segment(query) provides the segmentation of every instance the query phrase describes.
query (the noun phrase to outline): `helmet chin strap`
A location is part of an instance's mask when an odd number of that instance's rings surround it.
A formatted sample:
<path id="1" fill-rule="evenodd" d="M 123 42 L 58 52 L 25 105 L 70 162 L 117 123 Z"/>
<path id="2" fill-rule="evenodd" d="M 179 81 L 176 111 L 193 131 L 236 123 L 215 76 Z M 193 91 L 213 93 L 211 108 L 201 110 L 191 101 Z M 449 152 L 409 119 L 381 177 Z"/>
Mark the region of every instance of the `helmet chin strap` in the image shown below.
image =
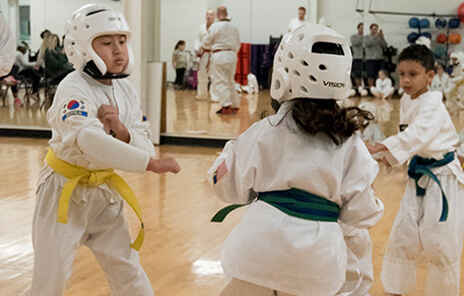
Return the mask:
<path id="1" fill-rule="evenodd" d="M 95 79 L 118 79 L 125 78 L 129 76 L 129 74 L 121 73 L 111 73 L 107 72 L 107 73 L 103 75 L 94 62 L 95 61 L 89 61 L 84 68 L 83 71 Z"/>

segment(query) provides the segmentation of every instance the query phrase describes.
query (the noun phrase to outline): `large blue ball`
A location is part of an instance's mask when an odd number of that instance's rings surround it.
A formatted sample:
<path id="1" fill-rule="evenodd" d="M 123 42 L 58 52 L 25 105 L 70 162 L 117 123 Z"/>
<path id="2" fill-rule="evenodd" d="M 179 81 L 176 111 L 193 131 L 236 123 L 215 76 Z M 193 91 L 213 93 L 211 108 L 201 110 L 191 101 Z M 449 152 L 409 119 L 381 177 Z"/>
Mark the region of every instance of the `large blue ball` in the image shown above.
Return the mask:
<path id="1" fill-rule="evenodd" d="M 453 18 L 449 20 L 449 28 L 454 29 L 458 28 L 460 24 L 460 19 L 458 18 Z"/>
<path id="2" fill-rule="evenodd" d="M 409 27 L 412 28 L 419 28 L 420 20 L 418 18 L 414 17 L 410 19 L 409 22 Z"/>
<path id="3" fill-rule="evenodd" d="M 447 23 L 446 19 L 440 19 L 440 18 L 436 20 L 435 23 L 436 28 L 441 29 L 441 28 L 445 28 L 447 24 Z"/>
<path id="4" fill-rule="evenodd" d="M 430 24 L 429 20 L 427 19 L 422 19 L 420 22 L 419 26 L 421 27 L 419 28 L 429 28 Z"/>
<path id="5" fill-rule="evenodd" d="M 418 33 L 413 32 L 411 33 L 407 36 L 407 38 L 408 42 L 414 44 L 417 39 L 418 39 L 419 35 Z"/>

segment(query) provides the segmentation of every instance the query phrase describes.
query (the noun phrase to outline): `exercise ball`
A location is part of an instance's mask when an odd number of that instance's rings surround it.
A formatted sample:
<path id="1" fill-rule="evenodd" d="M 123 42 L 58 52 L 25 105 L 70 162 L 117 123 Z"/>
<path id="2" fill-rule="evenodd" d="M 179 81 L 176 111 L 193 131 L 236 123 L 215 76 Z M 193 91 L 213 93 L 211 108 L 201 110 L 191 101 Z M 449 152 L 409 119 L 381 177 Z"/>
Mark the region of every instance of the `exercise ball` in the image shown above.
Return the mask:
<path id="1" fill-rule="evenodd" d="M 456 33 L 451 33 L 453 34 L 450 34 L 449 38 L 449 42 L 452 44 L 459 44 L 461 41 L 461 35 Z"/>
<path id="2" fill-rule="evenodd" d="M 443 44 L 447 42 L 447 36 L 444 34 L 439 34 L 437 37 L 437 42 Z"/>
<path id="3" fill-rule="evenodd" d="M 461 22 L 464 22 L 464 2 L 460 4 L 457 10 L 457 13 L 459 18 Z"/>
<path id="4" fill-rule="evenodd" d="M 437 19 L 435 22 L 435 25 L 437 29 L 441 29 L 446 27 L 447 23 L 446 19 L 439 19 L 441 18 Z"/>
<path id="5" fill-rule="evenodd" d="M 427 19 L 422 19 L 420 22 L 420 28 L 429 28 L 430 24 L 429 20 Z"/>
<path id="6" fill-rule="evenodd" d="M 419 37 L 422 36 L 423 36 L 429 39 L 432 39 L 432 36 L 430 32 L 424 32 L 422 33 L 421 33 Z"/>
<path id="7" fill-rule="evenodd" d="M 440 47 L 436 48 L 433 52 L 434 56 L 438 59 L 442 59 L 446 58 L 446 49 L 442 47 Z"/>
<path id="8" fill-rule="evenodd" d="M 449 28 L 454 29 L 458 28 L 460 24 L 460 19 L 458 18 L 453 18 L 449 20 L 448 25 L 449 23 Z"/>
<path id="9" fill-rule="evenodd" d="M 414 44 L 418 38 L 419 36 L 419 34 L 414 32 L 413 32 L 411 33 L 407 36 L 407 38 L 408 42 Z"/>
<path id="10" fill-rule="evenodd" d="M 414 17 L 410 19 L 409 22 L 409 27 L 412 28 L 419 28 L 420 22 L 420 20 L 418 18 Z"/>

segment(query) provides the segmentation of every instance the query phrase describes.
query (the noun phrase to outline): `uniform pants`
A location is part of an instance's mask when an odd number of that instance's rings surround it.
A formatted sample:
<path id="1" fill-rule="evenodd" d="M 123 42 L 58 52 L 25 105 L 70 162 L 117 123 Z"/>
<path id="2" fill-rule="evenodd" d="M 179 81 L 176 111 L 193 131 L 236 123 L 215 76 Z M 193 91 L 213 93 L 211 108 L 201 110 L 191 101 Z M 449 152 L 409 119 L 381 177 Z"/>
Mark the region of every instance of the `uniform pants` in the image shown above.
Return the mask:
<path id="1" fill-rule="evenodd" d="M 82 199 L 79 203 L 71 199 L 69 209 L 67 225 L 57 222 L 57 210 L 61 187 L 56 173 L 48 178 L 46 183 L 39 187 L 33 225 L 33 241 L 35 256 L 31 296 L 59 296 L 63 295 L 66 283 L 72 272 L 72 265 L 79 246 L 84 245 L 90 248 L 106 275 L 112 291 L 112 295 L 119 296 L 154 296 L 150 282 L 141 265 L 137 251 L 130 247 L 131 239 L 127 224 L 124 218 L 124 200 L 110 200 L 107 195 L 113 194 L 100 188 L 87 188 L 78 185 L 74 191 L 73 196 L 77 195 L 86 196 L 87 200 Z"/>
<path id="2" fill-rule="evenodd" d="M 437 175 L 445 192 L 449 206 L 449 213 L 447 221 L 439 222 L 442 206 L 442 199 L 441 192 L 437 184 L 429 178 L 425 196 L 421 197 L 416 196 L 416 190 L 414 181 L 409 179 L 399 210 L 392 229 L 382 268 L 381 279 L 386 292 L 393 294 L 406 294 L 414 287 L 416 280 L 416 261 L 421 254 L 425 255 L 428 260 L 428 270 L 425 285 L 425 296 L 445 295 L 450 296 L 459 296 L 460 272 L 460 262 L 463 243 L 464 225 L 463 221 L 464 201 L 464 191 L 454 175 Z"/>
<path id="3" fill-rule="evenodd" d="M 211 72 L 210 72 L 212 84 L 211 85 L 210 92 L 213 101 L 218 101 L 222 107 L 226 107 L 230 106 L 233 108 L 238 108 L 240 105 L 240 100 L 235 88 L 235 81 L 236 63 L 230 63 L 218 64 L 213 61 L 211 64 Z"/>
<path id="4" fill-rule="evenodd" d="M 370 89 L 372 94 L 376 96 L 379 95 L 381 95 L 383 100 L 384 99 L 385 99 L 393 95 L 393 94 L 395 90 L 393 87 L 389 87 L 381 91 L 376 87 L 371 87 Z"/>
<path id="5" fill-rule="evenodd" d="M 369 295 L 369 291 L 372 286 L 374 281 L 374 277 L 372 259 L 372 245 L 369 233 L 367 229 L 360 229 L 345 225 L 343 226 L 344 238 L 347 246 L 359 262 L 356 264 L 352 264 L 353 262 L 348 261 L 347 268 L 346 284 L 349 288 L 350 292 L 357 283 L 359 279 L 355 276 L 349 276 L 358 273 L 356 269 L 361 268 L 362 279 L 358 288 L 349 295 L 352 296 L 364 296 Z M 353 283 L 350 283 L 350 279 L 352 279 Z"/>
<path id="6" fill-rule="evenodd" d="M 252 296 L 250 295 L 257 296 L 292 296 L 292 294 L 285 293 L 276 291 L 271 289 L 260 286 L 244 281 L 234 278 L 231 279 L 231 280 L 221 293 L 220 296 Z"/>
<path id="7" fill-rule="evenodd" d="M 200 60 L 197 75 L 198 82 L 197 89 L 197 95 L 198 99 L 207 99 L 208 97 L 208 80 L 209 76 L 208 72 L 206 68 L 208 61 L 209 53 L 204 53 L 206 54 L 203 54 Z"/>

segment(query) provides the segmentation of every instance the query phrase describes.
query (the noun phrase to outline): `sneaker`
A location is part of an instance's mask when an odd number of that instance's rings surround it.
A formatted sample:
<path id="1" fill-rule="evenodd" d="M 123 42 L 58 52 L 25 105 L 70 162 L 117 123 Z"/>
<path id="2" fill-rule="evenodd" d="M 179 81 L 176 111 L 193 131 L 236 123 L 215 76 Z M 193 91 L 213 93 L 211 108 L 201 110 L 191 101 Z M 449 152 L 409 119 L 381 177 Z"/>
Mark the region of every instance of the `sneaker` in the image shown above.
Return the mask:
<path id="1" fill-rule="evenodd" d="M 16 106 L 22 107 L 23 105 L 22 101 L 18 98 L 15 98 L 14 103 L 15 107 Z"/>
<path id="2" fill-rule="evenodd" d="M 217 114 L 221 114 L 226 115 L 232 114 L 233 110 L 231 106 L 226 106 L 228 107 L 223 107 L 219 110 L 215 113 Z"/>
<path id="3" fill-rule="evenodd" d="M 3 79 L 3 82 L 8 85 L 12 86 L 13 85 L 17 85 L 18 83 L 18 81 L 11 75 Z"/>

